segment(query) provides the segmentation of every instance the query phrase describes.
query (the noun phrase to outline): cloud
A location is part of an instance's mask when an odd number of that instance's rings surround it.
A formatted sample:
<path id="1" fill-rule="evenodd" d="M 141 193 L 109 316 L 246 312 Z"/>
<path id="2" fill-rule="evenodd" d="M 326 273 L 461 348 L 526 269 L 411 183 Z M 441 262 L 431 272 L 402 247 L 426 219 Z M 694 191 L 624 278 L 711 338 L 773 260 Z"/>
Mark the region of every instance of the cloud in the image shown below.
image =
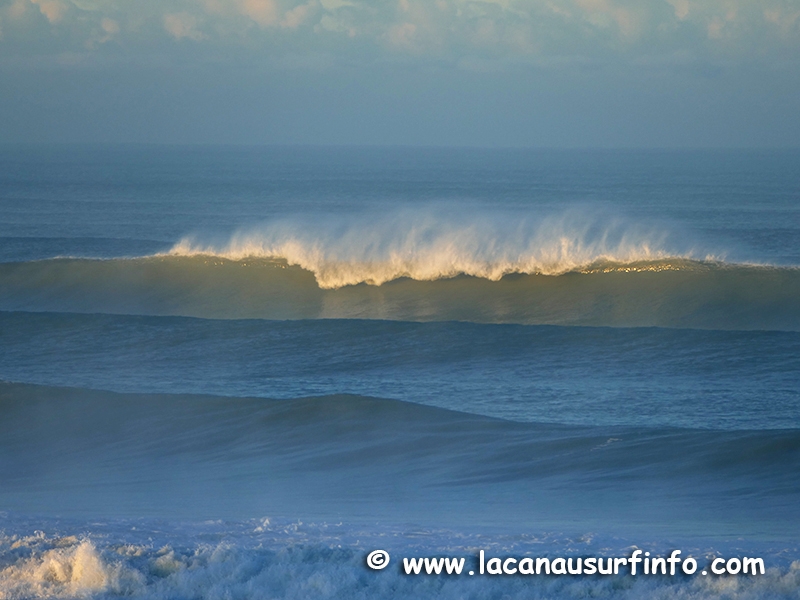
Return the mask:
<path id="1" fill-rule="evenodd" d="M 774 7 L 763 10 L 764 20 L 776 26 L 783 36 L 788 36 L 793 33 L 797 33 L 797 29 L 800 24 L 800 10 L 792 11 L 788 11 L 778 7 Z"/>
<path id="2" fill-rule="evenodd" d="M 391 27 L 387 33 L 387 38 L 392 45 L 399 46 L 412 47 L 414 44 L 414 38 L 417 28 L 415 24 L 408 22 L 404 22 Z"/>
<path id="3" fill-rule="evenodd" d="M 101 28 L 104 33 L 104 35 L 99 39 L 99 43 L 104 43 L 109 41 L 120 32 L 120 28 L 119 24 L 115 20 L 105 17 L 101 21 Z"/>
<path id="4" fill-rule="evenodd" d="M 320 0 L 321 3 L 324 9 L 328 11 L 334 11 L 341 7 L 348 6 L 356 6 L 356 4 L 347 0 Z"/>
<path id="5" fill-rule="evenodd" d="M 55 23 L 61 21 L 64 17 L 67 11 L 67 5 L 59 0 L 30 0 L 33 4 L 38 5 L 40 12 L 47 18 L 50 23 Z"/>
<path id="6" fill-rule="evenodd" d="M 612 4 L 609 0 L 575 0 L 578 7 L 584 11 L 584 18 L 597 27 L 602 28 L 607 28 L 615 25 L 623 38 L 632 38 L 638 36 L 640 32 L 640 27 L 639 18 L 633 10 L 616 4 Z"/>
<path id="7" fill-rule="evenodd" d="M 317 6 L 316 2 L 313 0 L 312 1 L 298 6 L 286 12 L 281 22 L 281 27 L 291 29 L 295 29 L 305 22 L 316 8 Z"/>
<path id="8" fill-rule="evenodd" d="M 331 32 L 344 33 L 350 38 L 354 38 L 358 33 L 358 29 L 354 26 L 344 20 L 326 13 L 321 18 L 318 26 L 314 29 L 318 31 L 322 30 Z"/>
<path id="9" fill-rule="evenodd" d="M 115 20 L 104 16 L 100 21 L 97 28 L 93 31 L 91 35 L 84 44 L 84 48 L 88 50 L 95 50 L 98 46 L 106 43 L 114 39 L 119 33 L 121 29 L 119 23 Z"/>
<path id="10" fill-rule="evenodd" d="M 669 4 L 673 6 L 675 16 L 680 20 L 684 20 L 688 17 L 690 10 L 690 5 L 689 0 L 667 0 Z"/>
<path id="11" fill-rule="evenodd" d="M 267 27 L 275 24 L 278 20 L 278 9 L 274 0 L 241 0 L 240 5 L 240 10 L 242 14 L 247 16 L 257 23 L 260 27 Z"/>
<path id="12" fill-rule="evenodd" d="M 163 21 L 165 30 L 173 37 L 177 40 L 186 39 L 197 41 L 204 39 L 204 35 L 196 29 L 198 22 L 196 17 L 188 13 L 183 12 L 181 13 L 169 14 L 165 15 Z"/>
<path id="13" fill-rule="evenodd" d="M 718 39 L 722 38 L 722 31 L 726 23 L 718 16 L 714 16 L 711 20 L 707 27 L 708 37 L 711 39 Z"/>
<path id="14" fill-rule="evenodd" d="M 20 18 L 27 12 L 27 8 L 30 4 L 25 0 L 17 0 L 8 8 L 8 14 L 12 19 L 16 19 Z"/>
<path id="15" fill-rule="evenodd" d="M 800 46 L 800 9 L 795 0 L 656 0 L 649 2 L 637 0 L 129 0 L 7 0 L 0 10 L 5 31 L 4 48 L 17 44 L 17 55 L 58 55 L 70 52 L 103 52 L 104 43 L 112 40 L 151 57 L 157 52 L 171 52 L 153 45 L 155 39 L 205 41 L 208 48 L 225 47 L 225 55 L 268 53 L 271 61 L 299 55 L 327 56 L 332 61 L 428 60 L 451 65 L 572 65 L 578 68 L 617 61 L 633 65 L 682 52 L 703 63 L 750 56 L 757 60 L 800 61 L 800 53 L 786 53 L 787 48 Z M 24 17 L 40 11 L 50 23 L 58 23 L 58 36 L 52 27 L 26 26 L 22 35 L 9 36 L 9 24 Z"/>

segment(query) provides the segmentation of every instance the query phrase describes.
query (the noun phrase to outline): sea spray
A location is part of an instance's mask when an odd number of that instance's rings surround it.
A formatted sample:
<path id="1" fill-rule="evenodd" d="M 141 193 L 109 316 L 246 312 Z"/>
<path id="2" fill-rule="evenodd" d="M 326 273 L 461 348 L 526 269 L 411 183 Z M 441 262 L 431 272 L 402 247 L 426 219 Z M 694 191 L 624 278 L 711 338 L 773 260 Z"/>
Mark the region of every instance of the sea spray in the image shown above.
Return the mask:
<path id="1" fill-rule="evenodd" d="M 238 261 L 257 258 L 278 259 L 312 272 L 322 290 L 364 283 L 379 285 L 402 277 L 428 281 L 466 275 L 497 281 L 509 273 L 559 275 L 602 263 L 627 264 L 681 258 L 713 258 L 707 253 L 701 255 L 687 244 L 678 244 L 668 229 L 640 225 L 623 218 L 604 215 L 596 210 L 575 208 L 552 214 L 500 211 L 452 206 L 448 209 L 431 207 L 399 210 L 378 215 L 281 219 L 238 231 L 223 243 L 205 243 L 193 236 L 185 237 L 167 253 L 172 256 L 200 256 L 224 258 Z"/>

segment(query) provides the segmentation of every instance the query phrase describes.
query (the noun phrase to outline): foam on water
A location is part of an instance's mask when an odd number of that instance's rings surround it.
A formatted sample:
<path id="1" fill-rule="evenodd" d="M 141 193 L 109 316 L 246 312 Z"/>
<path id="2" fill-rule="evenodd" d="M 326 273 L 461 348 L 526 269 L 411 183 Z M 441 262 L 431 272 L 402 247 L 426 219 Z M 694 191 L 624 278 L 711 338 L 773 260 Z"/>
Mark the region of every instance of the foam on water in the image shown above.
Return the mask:
<path id="1" fill-rule="evenodd" d="M 173 256 L 209 256 L 237 260 L 252 258 L 282 259 L 313 273 L 321 289 L 333 289 L 363 283 L 378 285 L 403 277 L 427 281 L 466 275 L 497 281 L 510 273 L 558 275 L 586 268 L 599 263 L 617 263 L 626 264 L 659 261 L 668 269 L 667 259 L 720 258 L 698 252 L 685 244 L 679 248 L 668 230 L 638 225 L 622 218 L 609 217 L 591 209 L 572 209 L 558 214 L 542 215 L 481 210 L 462 206 L 450 208 L 403 210 L 377 216 L 317 219 L 283 219 L 238 232 L 223 244 L 205 243 L 186 236 L 167 253 Z"/>
<path id="2" fill-rule="evenodd" d="M 90 597 L 100 593 L 109 592 L 126 595 L 143 583 L 144 578 L 138 572 L 119 563 L 110 563 L 103 559 L 94 544 L 88 539 L 79 539 L 73 536 L 62 538 L 49 539 L 39 532 L 31 536 L 19 537 L 0 536 L 0 548 L 14 557 L 11 563 L 0 570 L 0 599 L 29 598 Z"/>
<path id="3" fill-rule="evenodd" d="M 158 523 L 137 521 L 43 525 L 49 532 L 31 532 L 24 526 L 5 518 L 6 531 L 0 535 L 0 599 L 5 600 L 40 598 L 195 598 L 214 599 L 243 598 L 262 599 L 353 598 L 487 598 L 492 597 L 538 599 L 551 598 L 729 600 L 772 600 L 797 599 L 800 585 L 800 561 L 788 562 L 780 557 L 781 549 L 759 549 L 769 567 L 764 575 L 731 577 L 557 576 L 502 577 L 480 576 L 407 576 L 400 571 L 400 556 L 462 556 L 472 562 L 478 547 L 496 555 L 538 556 L 579 555 L 624 556 L 631 552 L 630 541 L 579 536 L 572 538 L 551 533 L 492 538 L 457 531 L 398 529 L 383 525 L 381 532 L 340 524 L 285 522 L 264 519 L 223 523 Z M 364 555 L 374 547 L 389 548 L 396 561 L 383 571 L 371 572 L 364 564 Z M 684 555 L 692 554 L 700 559 L 738 554 L 742 547 L 684 547 Z M 651 543 L 642 546 L 662 555 L 668 548 Z"/>

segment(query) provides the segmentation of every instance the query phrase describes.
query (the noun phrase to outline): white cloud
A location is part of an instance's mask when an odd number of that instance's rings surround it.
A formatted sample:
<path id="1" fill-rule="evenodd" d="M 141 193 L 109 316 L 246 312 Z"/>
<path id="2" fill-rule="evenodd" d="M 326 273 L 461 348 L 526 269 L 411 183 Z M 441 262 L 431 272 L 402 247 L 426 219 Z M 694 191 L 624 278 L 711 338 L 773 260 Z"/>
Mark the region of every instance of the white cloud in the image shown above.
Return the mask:
<path id="1" fill-rule="evenodd" d="M 355 6 L 355 3 L 345 0 L 321 0 L 320 2 L 325 10 L 332 12 L 342 7 L 351 6 Z"/>
<path id="2" fill-rule="evenodd" d="M 417 28 L 415 24 L 408 22 L 403 22 L 390 27 L 387 33 L 387 38 L 391 44 L 396 46 L 413 47 L 414 45 L 414 39 Z"/>
<path id="3" fill-rule="evenodd" d="M 305 4 L 299 5 L 285 13 L 283 18 L 281 21 L 281 27 L 291 29 L 295 29 L 307 21 L 307 20 L 317 7 L 317 3 L 313 0 Z"/>
<path id="4" fill-rule="evenodd" d="M 80 10 L 89 11 L 109 11 L 120 9 L 118 0 L 70 0 L 71 3 Z"/>
<path id="5" fill-rule="evenodd" d="M 641 29 L 638 16 L 632 9 L 614 4 L 608 0 L 575 0 L 576 5 L 584 11 L 584 18 L 594 25 L 600 28 L 607 28 L 615 26 L 623 38 L 633 38 L 639 35 Z"/>
<path id="6" fill-rule="evenodd" d="M 791 33 L 797 33 L 798 25 L 800 25 L 800 10 L 790 11 L 777 7 L 763 10 L 764 20 L 778 27 L 778 29 L 783 36 L 791 35 Z"/>
<path id="7" fill-rule="evenodd" d="M 714 16 L 711 20 L 707 27 L 708 37 L 711 39 L 720 39 L 722 36 L 722 32 L 725 22 L 718 16 Z"/>
<path id="8" fill-rule="evenodd" d="M 17 19 L 23 16 L 27 12 L 27 8 L 30 4 L 25 0 L 16 0 L 8 9 L 8 15 L 13 19 Z"/>
<path id="9" fill-rule="evenodd" d="M 196 17 L 188 13 L 183 12 L 181 13 L 168 14 L 164 16 L 164 27 L 167 32 L 176 39 L 180 40 L 185 38 L 200 42 L 205 37 L 197 28 L 198 21 Z"/>
<path id="10" fill-rule="evenodd" d="M 67 5 L 59 0 L 30 0 L 33 4 L 38 5 L 40 12 L 47 18 L 50 23 L 55 23 L 61 21 L 64 17 L 67 11 Z"/>
<path id="11" fill-rule="evenodd" d="M 352 24 L 336 16 L 330 14 L 326 14 L 321 17 L 318 26 L 314 28 L 317 32 L 321 30 L 339 33 L 345 33 L 350 38 L 354 38 L 359 34 L 359 30 Z"/>
<path id="12" fill-rule="evenodd" d="M 104 43 L 111 40 L 115 36 L 119 33 L 120 29 L 119 24 L 115 20 L 105 17 L 101 21 L 101 28 L 104 33 L 104 35 L 99 39 L 99 43 Z"/>
<path id="13" fill-rule="evenodd" d="M 90 50 L 101 53 L 103 44 L 111 40 L 130 47 L 152 43 L 154 30 L 178 40 L 207 40 L 209 44 L 222 43 L 230 50 L 239 47 L 242 52 L 257 53 L 269 46 L 270 60 L 280 60 L 285 54 L 322 55 L 344 60 L 423 59 L 469 64 L 553 63 L 578 65 L 619 60 L 633 65 L 641 57 L 669 56 L 683 51 L 699 60 L 751 56 L 756 47 L 761 61 L 780 56 L 786 61 L 788 46 L 800 46 L 800 0 L 597 0 L 127 0 L 8 0 L 0 9 L 8 43 L 9 23 L 39 11 L 61 31 L 72 29 L 71 34 L 55 38 L 51 27 L 27 27 L 31 50 L 46 37 L 50 54 Z M 709 45 L 708 39 L 726 41 Z"/>
<path id="14" fill-rule="evenodd" d="M 274 0 L 240 0 L 240 10 L 242 14 L 247 16 L 257 23 L 260 27 L 265 27 L 273 25 L 278 21 L 278 8 Z"/>
<path id="15" fill-rule="evenodd" d="M 679 20 L 683 20 L 687 18 L 689 14 L 690 10 L 690 5 L 689 0 L 667 0 L 669 4 L 673 6 L 675 15 Z"/>

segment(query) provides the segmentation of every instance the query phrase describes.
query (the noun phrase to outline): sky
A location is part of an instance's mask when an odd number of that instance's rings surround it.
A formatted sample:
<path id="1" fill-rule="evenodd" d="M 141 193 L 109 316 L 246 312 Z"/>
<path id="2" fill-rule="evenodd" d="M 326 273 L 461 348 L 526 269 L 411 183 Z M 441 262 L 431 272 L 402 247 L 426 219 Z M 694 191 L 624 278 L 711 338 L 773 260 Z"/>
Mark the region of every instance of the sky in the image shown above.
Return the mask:
<path id="1" fill-rule="evenodd" d="M 800 0 L 9 0 L 0 0 L 0 143 L 339 144 L 510 147 L 798 147 L 800 138 Z"/>

